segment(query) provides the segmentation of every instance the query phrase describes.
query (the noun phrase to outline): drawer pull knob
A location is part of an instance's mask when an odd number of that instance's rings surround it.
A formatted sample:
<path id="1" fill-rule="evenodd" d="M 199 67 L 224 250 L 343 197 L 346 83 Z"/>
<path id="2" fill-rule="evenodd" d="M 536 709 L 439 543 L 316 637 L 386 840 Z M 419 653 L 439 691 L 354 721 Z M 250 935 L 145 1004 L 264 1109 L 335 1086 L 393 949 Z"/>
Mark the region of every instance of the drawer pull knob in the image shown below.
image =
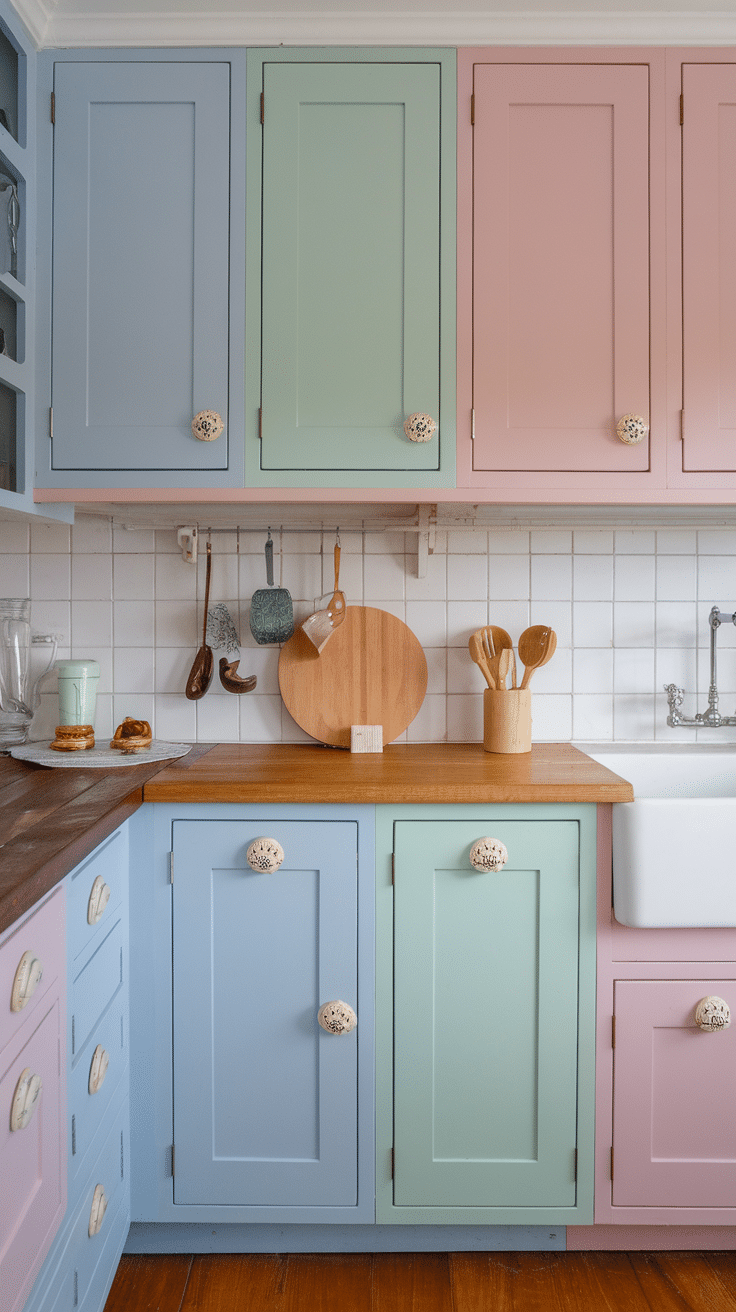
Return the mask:
<path id="1" fill-rule="evenodd" d="M 93 925 L 99 922 L 103 915 L 109 901 L 111 893 L 110 888 L 105 881 L 102 876 L 97 876 L 92 886 L 89 899 L 87 913 L 87 920 L 89 925 Z"/>
<path id="2" fill-rule="evenodd" d="M 405 421 L 403 426 L 406 437 L 413 442 L 429 442 L 437 428 L 436 422 L 429 414 L 416 412 L 410 415 Z"/>
<path id="3" fill-rule="evenodd" d="M 325 1002 L 319 1009 L 317 1018 L 320 1026 L 328 1033 L 339 1035 L 346 1034 L 352 1031 L 357 1025 L 357 1015 L 350 1005 L 340 1000 Z"/>
<path id="4" fill-rule="evenodd" d="M 695 1009 L 695 1020 L 700 1029 L 706 1032 L 718 1032 L 730 1027 L 731 1015 L 729 1005 L 721 998 L 714 995 L 709 995 L 700 1000 Z"/>
<path id="5" fill-rule="evenodd" d="M 637 445 L 645 439 L 649 430 L 649 425 L 643 417 L 632 414 L 626 414 L 620 418 L 616 426 L 616 432 L 619 439 L 627 445 Z"/>
<path id="6" fill-rule="evenodd" d="M 102 1045 L 97 1045 L 93 1054 L 90 1068 L 88 1084 L 88 1090 L 90 1095 L 95 1094 L 101 1087 L 105 1079 L 109 1064 L 109 1055 Z"/>
<path id="7" fill-rule="evenodd" d="M 246 858 L 249 865 L 254 871 L 262 873 L 272 873 L 279 869 L 285 858 L 284 850 L 277 840 L 267 837 L 260 837 L 252 842 L 247 849 Z"/>
<path id="8" fill-rule="evenodd" d="M 88 1230 L 89 1237 L 96 1235 L 101 1229 L 107 1207 L 107 1201 L 102 1184 L 97 1184 L 94 1192 L 91 1209 Z"/>
<path id="9" fill-rule="evenodd" d="M 476 841 L 470 851 L 469 857 L 471 866 L 477 870 L 486 871 L 495 871 L 501 869 L 508 859 L 508 850 L 500 840 L 487 836 Z"/>
<path id="10" fill-rule="evenodd" d="M 25 1128 L 29 1123 L 34 1113 L 39 1100 L 42 1089 L 42 1081 L 40 1076 L 32 1072 L 30 1068 L 25 1068 L 21 1073 L 13 1095 L 10 1119 L 10 1130 L 14 1132 Z"/>
<path id="11" fill-rule="evenodd" d="M 43 971 L 42 963 L 32 950 L 27 950 L 22 956 L 15 973 L 11 994 L 11 1012 L 19 1012 L 26 1006 L 33 996 L 42 979 Z"/>
<path id="12" fill-rule="evenodd" d="M 213 410 L 203 410 L 196 415 L 192 421 L 191 427 L 194 437 L 201 441 L 209 442 L 217 439 L 224 430 L 224 422 L 219 413 Z"/>

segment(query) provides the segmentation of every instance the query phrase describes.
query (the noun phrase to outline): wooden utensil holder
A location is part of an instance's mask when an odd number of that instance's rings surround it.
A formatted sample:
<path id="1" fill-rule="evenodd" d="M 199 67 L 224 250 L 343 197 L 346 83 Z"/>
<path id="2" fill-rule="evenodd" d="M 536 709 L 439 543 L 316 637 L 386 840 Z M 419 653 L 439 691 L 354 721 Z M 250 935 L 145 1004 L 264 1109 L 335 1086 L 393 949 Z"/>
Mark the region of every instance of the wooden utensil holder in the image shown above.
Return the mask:
<path id="1" fill-rule="evenodd" d="M 531 689 L 513 689 L 498 691 L 489 688 L 484 691 L 484 751 L 505 754 L 531 752 Z"/>

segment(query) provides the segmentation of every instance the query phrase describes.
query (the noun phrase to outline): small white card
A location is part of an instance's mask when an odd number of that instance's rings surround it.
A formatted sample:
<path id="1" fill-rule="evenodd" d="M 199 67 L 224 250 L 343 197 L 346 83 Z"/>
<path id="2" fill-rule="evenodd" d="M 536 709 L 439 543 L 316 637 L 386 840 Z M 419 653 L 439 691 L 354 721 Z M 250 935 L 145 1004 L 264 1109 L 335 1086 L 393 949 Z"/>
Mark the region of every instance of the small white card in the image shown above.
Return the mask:
<path id="1" fill-rule="evenodd" d="M 351 725 L 351 753 L 383 753 L 383 725 Z"/>

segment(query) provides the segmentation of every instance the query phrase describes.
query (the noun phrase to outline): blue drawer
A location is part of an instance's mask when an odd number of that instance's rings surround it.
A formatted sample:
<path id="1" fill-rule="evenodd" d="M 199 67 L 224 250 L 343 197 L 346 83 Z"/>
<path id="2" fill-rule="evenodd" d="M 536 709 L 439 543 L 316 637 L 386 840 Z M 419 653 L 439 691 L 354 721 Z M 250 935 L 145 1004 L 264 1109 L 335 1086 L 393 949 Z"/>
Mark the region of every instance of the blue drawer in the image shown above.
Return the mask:
<path id="1" fill-rule="evenodd" d="M 123 994 L 119 993 L 108 1010 L 95 1025 L 88 1041 L 74 1059 L 68 1087 L 68 1115 L 70 1131 L 69 1156 L 70 1204 L 75 1203 L 78 1179 L 84 1170 L 86 1157 L 113 1101 L 128 1067 L 128 1017 L 127 1002 Z M 108 1055 L 109 1063 L 103 1083 L 93 1094 L 89 1090 L 90 1070 L 93 1056 L 99 1044 Z"/>
<path id="2" fill-rule="evenodd" d="M 82 952 L 105 932 L 116 916 L 122 900 L 127 898 L 128 876 L 128 825 L 116 831 L 85 861 L 80 864 L 68 877 L 67 917 L 67 930 L 70 959 L 75 963 Z M 109 900 L 99 920 L 91 925 L 88 920 L 90 897 L 95 882 L 99 877 L 110 889 Z"/>
<path id="3" fill-rule="evenodd" d="M 71 994 L 71 1056 L 73 1062 L 90 1039 L 95 1026 L 118 992 L 122 989 L 127 973 L 127 946 L 124 924 L 119 918 L 109 929 L 106 937 L 100 941 L 90 957 L 82 964 L 78 974 L 72 979 Z"/>

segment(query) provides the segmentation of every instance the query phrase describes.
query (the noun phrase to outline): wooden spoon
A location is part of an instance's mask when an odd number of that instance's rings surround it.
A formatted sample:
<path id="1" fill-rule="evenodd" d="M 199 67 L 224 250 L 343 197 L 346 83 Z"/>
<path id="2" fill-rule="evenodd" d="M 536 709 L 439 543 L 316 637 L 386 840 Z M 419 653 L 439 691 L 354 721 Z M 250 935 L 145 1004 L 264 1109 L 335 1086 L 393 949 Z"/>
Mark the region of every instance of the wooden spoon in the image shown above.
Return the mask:
<path id="1" fill-rule="evenodd" d="M 525 630 L 520 636 L 518 649 L 520 659 L 526 668 L 519 688 L 524 689 L 528 686 L 532 673 L 550 660 L 556 649 L 557 637 L 554 631 L 546 625 L 535 625 Z"/>
<path id="2" fill-rule="evenodd" d="M 484 646 L 482 639 L 482 630 L 480 630 L 470 636 L 469 643 L 469 651 L 472 659 L 481 670 L 489 686 L 492 690 L 496 689 L 497 685 L 491 669 L 491 661 Z"/>
<path id="3" fill-rule="evenodd" d="M 186 683 L 185 694 L 189 700 L 197 700 L 204 696 L 210 685 L 213 676 L 214 660 L 212 649 L 206 644 L 206 639 L 211 573 L 211 543 L 207 542 L 206 576 L 202 644 L 196 654 Z"/>

